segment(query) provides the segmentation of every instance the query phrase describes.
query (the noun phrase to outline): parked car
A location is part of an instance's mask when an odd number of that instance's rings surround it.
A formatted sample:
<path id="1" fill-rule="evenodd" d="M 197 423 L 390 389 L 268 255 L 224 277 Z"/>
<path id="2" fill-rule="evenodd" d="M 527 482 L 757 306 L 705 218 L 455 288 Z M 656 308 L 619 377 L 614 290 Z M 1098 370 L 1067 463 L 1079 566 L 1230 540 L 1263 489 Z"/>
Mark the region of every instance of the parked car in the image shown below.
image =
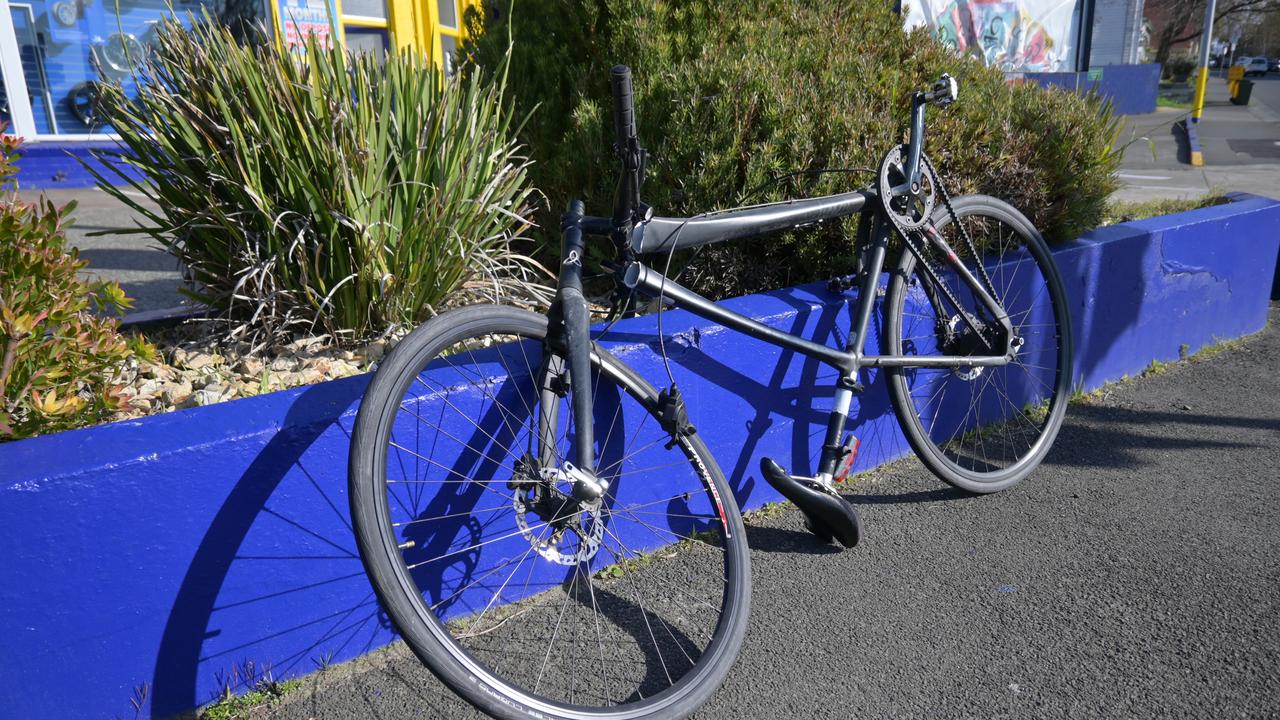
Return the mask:
<path id="1" fill-rule="evenodd" d="M 1278 58 L 1273 58 L 1268 61 L 1268 72 L 1280 72 L 1280 57 L 1276 57 Z"/>
<path id="2" fill-rule="evenodd" d="M 1242 57 L 1237 59 L 1234 65 L 1244 67 L 1244 76 L 1257 75 L 1261 76 L 1266 74 L 1268 70 L 1268 60 L 1264 57 L 1251 58 L 1247 57 Z"/>

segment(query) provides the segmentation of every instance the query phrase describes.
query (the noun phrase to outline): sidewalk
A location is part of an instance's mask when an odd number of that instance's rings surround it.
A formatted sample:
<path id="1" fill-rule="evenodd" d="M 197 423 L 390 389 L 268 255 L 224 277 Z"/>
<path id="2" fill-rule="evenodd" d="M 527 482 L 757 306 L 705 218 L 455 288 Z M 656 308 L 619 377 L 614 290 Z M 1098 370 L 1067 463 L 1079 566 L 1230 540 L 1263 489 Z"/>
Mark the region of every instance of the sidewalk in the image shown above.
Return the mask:
<path id="1" fill-rule="evenodd" d="M 43 194 L 60 207 L 75 199 L 78 205 L 72 215 L 74 223 L 67 231 L 69 244 L 80 249 L 80 256 L 89 261 L 87 276 L 117 281 L 135 304 L 130 314 L 159 313 L 194 306 L 194 302 L 177 292 L 182 283 L 176 259 L 146 235 L 114 234 L 98 237 L 88 237 L 91 232 L 135 228 L 140 221 L 130 210 L 97 188 L 81 189 L 57 189 L 19 192 L 23 200 L 33 201 Z"/>
<path id="2" fill-rule="evenodd" d="M 1209 80 L 1204 117 L 1198 129 L 1206 165 L 1196 168 L 1179 158 L 1185 156 L 1181 134 L 1172 126 L 1190 115 L 1184 110 L 1161 108 L 1152 114 L 1127 117 L 1119 144 L 1127 148 L 1118 176 L 1123 185 L 1112 198 L 1127 201 L 1140 201 L 1164 198 L 1192 198 L 1210 192 L 1240 191 L 1273 196 L 1280 193 L 1280 115 L 1266 106 L 1266 101 L 1280 97 L 1280 78 L 1269 78 L 1256 82 L 1250 106 L 1230 105 L 1225 82 L 1218 76 Z"/>

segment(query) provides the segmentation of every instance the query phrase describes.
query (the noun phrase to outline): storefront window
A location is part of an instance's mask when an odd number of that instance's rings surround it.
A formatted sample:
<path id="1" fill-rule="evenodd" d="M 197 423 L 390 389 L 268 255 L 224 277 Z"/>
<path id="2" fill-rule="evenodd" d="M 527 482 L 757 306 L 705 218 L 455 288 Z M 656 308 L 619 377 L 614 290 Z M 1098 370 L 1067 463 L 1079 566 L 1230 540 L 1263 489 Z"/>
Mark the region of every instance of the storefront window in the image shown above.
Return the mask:
<path id="1" fill-rule="evenodd" d="M 457 0 L 438 0 L 439 14 L 439 22 L 442 27 L 457 29 L 458 23 Z"/>
<path id="2" fill-rule="evenodd" d="M 351 53 L 373 53 L 380 61 L 384 61 L 389 50 L 390 44 L 389 34 L 386 29 L 352 26 L 347 26 L 344 31 L 346 47 Z"/>
<path id="3" fill-rule="evenodd" d="M 118 82 L 132 95 L 135 75 L 144 62 L 161 18 L 171 13 L 184 22 L 190 22 L 190 16 L 200 16 L 202 9 L 243 35 L 269 19 L 260 0 L 59 0 L 30 0 L 8 3 L 13 32 L 12 42 L 0 34 L 0 43 L 15 42 L 36 135 L 78 135 L 108 133 L 112 130 L 100 111 L 98 99 L 104 82 Z"/>
<path id="4" fill-rule="evenodd" d="M 343 0 L 342 5 L 342 12 L 344 16 L 354 16 L 370 18 L 376 18 L 385 20 L 387 17 L 387 9 L 386 0 Z"/>

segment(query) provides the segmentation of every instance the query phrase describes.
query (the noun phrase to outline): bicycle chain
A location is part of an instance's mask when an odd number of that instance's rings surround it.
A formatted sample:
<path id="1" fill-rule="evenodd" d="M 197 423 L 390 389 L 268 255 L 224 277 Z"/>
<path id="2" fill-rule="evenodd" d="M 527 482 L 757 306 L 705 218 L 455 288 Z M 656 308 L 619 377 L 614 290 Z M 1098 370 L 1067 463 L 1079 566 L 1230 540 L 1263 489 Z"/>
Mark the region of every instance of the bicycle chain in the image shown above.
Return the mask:
<path id="1" fill-rule="evenodd" d="M 985 285 L 985 289 L 991 294 L 992 298 L 996 298 L 997 294 L 983 263 L 978 262 L 979 255 L 969 233 L 960 220 L 952 205 L 950 196 L 941 180 L 940 175 L 926 156 L 922 154 L 921 159 L 924 166 L 930 175 L 933 183 L 942 197 L 943 204 L 974 259 L 980 275 Z"/>
<path id="2" fill-rule="evenodd" d="M 916 257 L 919 264 L 935 287 L 940 289 L 955 309 L 962 310 L 962 306 L 948 285 L 942 282 L 940 277 L 927 258 L 919 229 L 907 227 L 889 205 L 889 199 L 882 196 L 880 200 L 884 212 L 910 250 Z M 886 173 L 888 169 L 887 162 L 895 151 L 891 150 L 882 162 L 878 186 L 882 189 L 888 187 Z M 940 182 L 925 154 L 921 152 L 921 160 L 929 170 L 931 180 L 936 188 L 940 188 Z M 959 223 L 948 199 L 945 204 L 954 221 Z M 944 318 L 939 317 L 939 322 L 943 322 Z M 937 308 L 943 312 L 946 308 Z"/>

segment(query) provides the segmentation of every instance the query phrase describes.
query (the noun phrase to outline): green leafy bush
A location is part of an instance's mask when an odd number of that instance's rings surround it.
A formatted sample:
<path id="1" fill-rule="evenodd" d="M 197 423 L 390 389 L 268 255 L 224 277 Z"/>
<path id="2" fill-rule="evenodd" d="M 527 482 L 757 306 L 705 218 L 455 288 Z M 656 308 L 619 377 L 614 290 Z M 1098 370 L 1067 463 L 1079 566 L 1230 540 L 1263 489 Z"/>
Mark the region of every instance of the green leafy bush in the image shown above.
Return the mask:
<path id="1" fill-rule="evenodd" d="M 1184 82 L 1196 67 L 1196 62 L 1190 58 L 1184 57 L 1170 59 L 1164 66 L 1162 74 L 1164 78 L 1173 80 L 1175 82 Z"/>
<path id="2" fill-rule="evenodd" d="M 92 310 L 123 310 L 130 302 L 116 283 L 83 281 L 76 273 L 88 264 L 64 248 L 66 217 L 75 205 L 58 208 L 45 198 L 34 204 L 22 203 L 8 187 L 16 171 L 13 161 L 21 143 L 16 137 L 0 134 L 0 363 L 0 442 L 86 425 L 105 418 L 125 404 L 111 380 L 118 367 L 135 353 L 129 342 L 118 333 L 118 320 L 93 314 Z"/>
<path id="3" fill-rule="evenodd" d="M 230 31 L 207 19 L 189 30 L 172 21 L 157 27 L 148 73 L 137 101 L 127 102 L 117 88 L 107 100 L 107 110 L 124 146 L 109 159 L 139 170 L 144 179 L 135 182 L 122 172 L 99 184 L 146 219 L 145 231 L 181 259 L 199 299 L 225 311 L 236 322 L 229 335 L 264 341 L 293 330 L 323 331 L 355 343 L 395 326 L 420 322 L 451 302 L 537 292 L 535 263 L 513 251 L 513 239 L 526 228 L 530 193 L 526 180 L 527 162 L 516 143 L 501 73 L 493 84 L 476 76 L 464 82 L 446 81 L 428 59 L 406 53 L 380 60 L 310 43 L 303 57 L 274 44 L 238 44 Z M 155 204 L 138 201 L 134 190 Z"/>
<path id="4" fill-rule="evenodd" d="M 470 18 L 489 27 L 466 49 L 476 68 L 496 68 L 507 62 L 507 28 L 515 38 L 509 82 L 520 110 L 536 110 L 521 132 L 535 162 L 530 176 L 558 213 L 569 196 L 584 196 L 595 212 L 608 209 L 617 165 L 612 156 L 608 67 L 628 63 L 634 71 L 640 137 L 652 155 L 644 197 L 662 215 L 685 215 L 753 201 L 848 191 L 873 181 L 874 173 L 801 175 L 752 197 L 749 191 L 784 173 L 829 168 L 875 168 L 892 144 L 906 140 L 910 95 L 947 71 L 960 80 L 960 100 L 946 112 L 930 111 L 927 150 L 954 193 L 985 192 L 1010 200 L 1052 239 L 1070 238 L 1095 225 L 1115 184 L 1117 120 L 1097 101 L 1062 91 L 1007 84 L 1002 73 L 950 52 L 921 30 L 906 33 L 889 3 L 869 0 L 756 0 L 747 4 L 706 0 L 660 3 L 649 0 L 541 0 L 516 3 L 496 19 Z M 723 295 L 811 279 L 837 269 L 850 256 L 848 227 L 708 250 L 697 261 L 699 288 Z"/>

